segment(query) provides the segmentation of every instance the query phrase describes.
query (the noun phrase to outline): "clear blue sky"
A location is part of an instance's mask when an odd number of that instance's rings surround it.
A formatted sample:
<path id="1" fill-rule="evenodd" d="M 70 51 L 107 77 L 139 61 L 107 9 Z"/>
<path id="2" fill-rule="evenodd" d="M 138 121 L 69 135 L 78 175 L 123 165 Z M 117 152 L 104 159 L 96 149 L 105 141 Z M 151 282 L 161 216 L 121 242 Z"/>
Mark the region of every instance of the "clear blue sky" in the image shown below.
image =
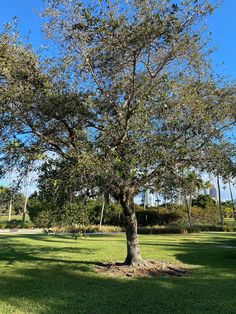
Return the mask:
<path id="1" fill-rule="evenodd" d="M 235 15 L 236 9 L 236 0 L 225 0 L 218 10 L 207 20 L 212 33 L 213 45 L 219 48 L 213 55 L 213 61 L 217 72 L 224 72 L 224 74 L 229 75 L 234 79 L 236 79 L 236 19 Z M 35 11 L 42 9 L 43 5 L 43 0 L 2 0 L 2 4 L 0 14 L 0 25 L 9 21 L 15 16 L 19 17 L 20 28 L 26 36 L 31 30 L 31 41 L 36 49 L 42 42 L 43 37 L 41 31 L 42 21 Z"/>
<path id="2" fill-rule="evenodd" d="M 212 46 L 217 47 L 217 51 L 213 54 L 212 58 L 215 70 L 218 73 L 223 73 L 236 81 L 236 14 L 235 16 L 236 8 L 236 0 L 225 0 L 218 10 L 208 20 L 209 29 L 212 33 Z M 41 10 L 43 6 L 43 0 L 2 0 L 0 15 L 0 28 L 5 23 L 12 20 L 14 16 L 18 17 L 20 29 L 26 36 L 30 30 L 30 41 L 35 49 L 38 49 L 43 42 L 43 36 L 41 31 L 42 27 L 42 21 L 36 12 Z M 227 190 L 223 192 L 224 194 L 224 198 L 229 196 Z M 235 193 L 236 195 L 236 188 Z"/>

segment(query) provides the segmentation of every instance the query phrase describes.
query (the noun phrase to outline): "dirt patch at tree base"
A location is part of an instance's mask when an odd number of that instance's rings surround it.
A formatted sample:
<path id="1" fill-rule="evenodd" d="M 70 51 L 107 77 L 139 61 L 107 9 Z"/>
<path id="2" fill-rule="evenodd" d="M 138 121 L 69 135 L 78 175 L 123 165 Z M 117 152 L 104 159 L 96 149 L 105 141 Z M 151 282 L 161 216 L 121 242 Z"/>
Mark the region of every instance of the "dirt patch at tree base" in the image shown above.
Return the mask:
<path id="1" fill-rule="evenodd" d="M 166 263 L 161 261 L 148 260 L 143 262 L 142 266 L 129 266 L 122 263 L 117 262 L 113 263 L 98 263 L 96 270 L 99 273 L 103 273 L 115 277 L 158 277 L 156 278 L 165 277 L 177 277 L 186 275 L 191 271 L 173 264 Z"/>

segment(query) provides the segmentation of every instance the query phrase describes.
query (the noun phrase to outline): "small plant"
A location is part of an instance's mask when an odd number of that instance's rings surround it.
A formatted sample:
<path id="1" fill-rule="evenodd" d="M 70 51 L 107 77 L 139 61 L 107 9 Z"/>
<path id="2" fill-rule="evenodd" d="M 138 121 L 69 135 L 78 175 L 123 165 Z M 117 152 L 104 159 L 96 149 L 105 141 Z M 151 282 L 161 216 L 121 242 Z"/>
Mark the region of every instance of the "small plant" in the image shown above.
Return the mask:
<path id="1" fill-rule="evenodd" d="M 86 232 L 79 232 L 75 234 L 74 233 L 72 237 L 76 240 L 80 240 L 88 238 L 87 237 Z"/>

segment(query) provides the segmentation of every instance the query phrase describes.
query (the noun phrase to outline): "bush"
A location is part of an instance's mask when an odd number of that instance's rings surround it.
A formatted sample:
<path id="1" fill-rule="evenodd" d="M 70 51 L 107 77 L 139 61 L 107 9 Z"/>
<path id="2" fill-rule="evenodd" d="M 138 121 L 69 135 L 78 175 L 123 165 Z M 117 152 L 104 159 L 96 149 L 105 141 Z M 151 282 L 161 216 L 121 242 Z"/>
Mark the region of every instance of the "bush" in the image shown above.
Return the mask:
<path id="1" fill-rule="evenodd" d="M 190 228 L 182 226 L 161 226 L 157 225 L 159 226 L 154 226 L 138 227 L 138 233 L 141 234 L 178 234 L 193 233 L 200 232 L 199 228 L 198 227 Z"/>
<path id="2" fill-rule="evenodd" d="M 35 200 L 30 200 L 28 204 L 28 211 L 30 219 L 34 224 L 35 226 L 40 228 L 47 227 L 47 228 L 51 226 L 51 222 L 52 218 L 48 209 L 48 204 Z"/>
<path id="3" fill-rule="evenodd" d="M 5 228 L 14 229 L 27 228 L 25 229 L 32 228 L 33 228 L 34 225 L 30 222 L 24 222 L 20 220 L 19 220 L 14 219 L 10 221 L 5 224 Z"/>
<path id="4" fill-rule="evenodd" d="M 195 199 L 193 199 L 192 204 L 192 206 L 195 206 L 206 209 L 207 208 L 211 208 L 215 206 L 216 204 L 215 200 L 209 195 L 205 195 L 201 194 Z"/>
<path id="5" fill-rule="evenodd" d="M 233 212 L 233 208 L 228 206 L 223 206 L 223 213 L 225 218 L 233 218 L 234 217 Z"/>
<path id="6" fill-rule="evenodd" d="M 207 225 L 214 224 L 218 223 L 219 219 L 219 209 L 215 206 L 213 207 L 204 209 L 199 207 L 192 207 L 192 218 L 193 224 L 201 225 L 205 224 Z"/>
<path id="7" fill-rule="evenodd" d="M 100 232 L 104 233 L 109 232 L 123 232 L 125 231 L 124 228 L 117 226 L 113 226 L 103 225 L 101 228 L 101 232 L 99 226 L 100 225 L 91 225 L 87 226 L 81 225 L 76 225 L 78 226 L 74 226 L 56 227 L 50 228 L 51 231 L 57 233 L 64 233 L 62 232 L 69 233 L 83 233 L 87 232 L 89 233 Z"/>
<path id="8" fill-rule="evenodd" d="M 146 210 L 144 211 L 138 211 L 136 214 L 139 227 L 140 226 L 147 226 L 160 225 L 164 225 L 175 224 L 181 217 L 178 213 L 172 212 L 166 213 L 162 213 L 156 210 Z"/>

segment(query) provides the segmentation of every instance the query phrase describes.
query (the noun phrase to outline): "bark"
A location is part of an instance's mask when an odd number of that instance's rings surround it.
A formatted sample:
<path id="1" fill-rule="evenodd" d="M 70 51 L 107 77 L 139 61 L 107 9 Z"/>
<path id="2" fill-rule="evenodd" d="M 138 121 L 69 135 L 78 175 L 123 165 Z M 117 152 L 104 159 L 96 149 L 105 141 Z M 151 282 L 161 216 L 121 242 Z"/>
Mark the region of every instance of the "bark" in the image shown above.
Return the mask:
<path id="1" fill-rule="evenodd" d="M 28 196 L 26 194 L 25 198 L 23 211 L 22 220 L 24 222 L 25 222 L 27 209 L 28 200 Z"/>
<path id="2" fill-rule="evenodd" d="M 189 228 L 192 228 L 191 213 L 190 205 L 188 203 L 186 207 L 187 208 L 187 212 L 188 222 Z"/>
<path id="3" fill-rule="evenodd" d="M 106 192 L 104 195 L 105 205 L 106 206 L 110 206 L 110 194 Z"/>
<path id="4" fill-rule="evenodd" d="M 220 213 L 220 221 L 222 226 L 224 225 L 224 221 L 222 208 L 221 195 L 220 183 L 219 179 L 219 175 L 217 173 L 217 178 L 218 194 L 218 198 Z"/>
<path id="5" fill-rule="evenodd" d="M 235 208 L 233 195 L 231 185 L 230 180 L 228 181 L 230 194 L 232 203 L 233 215 L 233 216 L 236 221 L 236 213 Z"/>
<path id="6" fill-rule="evenodd" d="M 13 198 L 12 194 L 11 193 L 9 204 L 9 209 L 8 218 L 8 222 L 12 221 L 11 220 L 12 212 Z"/>
<path id="7" fill-rule="evenodd" d="M 69 191 L 69 202 L 70 216 L 70 220 L 71 226 L 74 226 L 75 218 L 74 206 L 72 205 L 73 199 L 72 191 L 70 189 Z"/>
<path id="8" fill-rule="evenodd" d="M 30 172 L 29 170 L 28 176 L 26 182 L 25 198 L 24 204 L 22 217 L 22 221 L 25 222 L 27 210 L 28 198 L 29 198 L 28 196 L 29 192 L 29 188 L 31 180 Z M 31 170 L 31 167 L 30 168 Z"/>
<path id="9" fill-rule="evenodd" d="M 101 231 L 102 222 L 103 220 L 103 216 L 105 205 L 105 199 L 103 198 L 102 206 L 100 220 L 99 227 L 99 231 Z"/>
<path id="10" fill-rule="evenodd" d="M 186 192 L 184 196 L 186 207 L 187 216 L 189 228 L 192 228 L 191 213 L 191 199 L 189 200 L 187 195 Z"/>
<path id="11" fill-rule="evenodd" d="M 146 191 L 144 191 L 144 200 L 143 205 L 145 211 L 146 209 Z"/>
<path id="12" fill-rule="evenodd" d="M 127 256 L 125 260 L 125 264 L 134 266 L 142 264 L 142 258 L 140 252 L 139 244 L 138 242 L 137 225 L 137 221 L 135 212 L 131 212 L 125 216 L 126 231 L 127 249 Z"/>
<path id="13" fill-rule="evenodd" d="M 125 201 L 123 197 L 122 197 L 120 201 L 122 207 L 124 211 L 125 217 L 126 238 L 127 242 L 127 255 L 124 263 L 127 265 L 137 266 L 142 264 L 143 261 L 140 252 L 137 229 L 137 220 L 134 208 L 133 207 L 133 198 L 125 198 Z"/>

